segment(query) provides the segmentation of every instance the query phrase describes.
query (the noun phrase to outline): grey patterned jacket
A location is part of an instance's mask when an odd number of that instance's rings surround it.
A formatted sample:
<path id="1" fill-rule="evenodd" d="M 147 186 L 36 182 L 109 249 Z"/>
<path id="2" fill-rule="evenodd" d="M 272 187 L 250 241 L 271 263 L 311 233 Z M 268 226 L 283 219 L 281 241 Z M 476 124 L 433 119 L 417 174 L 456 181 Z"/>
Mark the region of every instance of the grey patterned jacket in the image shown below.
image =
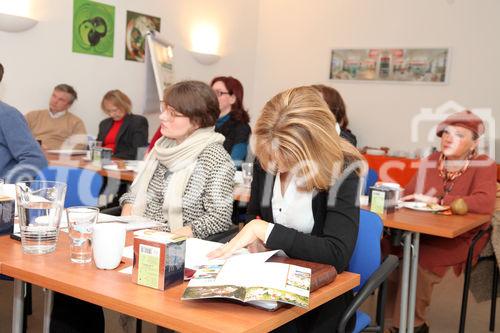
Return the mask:
<path id="1" fill-rule="evenodd" d="M 231 220 L 233 203 L 233 192 L 235 167 L 229 155 L 221 144 L 215 143 L 207 146 L 198 157 L 195 168 L 189 180 L 184 193 L 182 213 L 184 226 L 191 225 L 194 237 L 205 238 L 213 234 L 227 230 L 232 226 Z M 172 175 L 164 165 L 159 164 L 153 175 L 147 190 L 147 201 L 143 216 L 165 224 L 166 231 L 170 231 L 167 219 L 163 214 L 162 209 L 165 191 Z M 133 204 L 135 198 L 130 191 L 121 196 L 120 205 L 128 203 Z"/>

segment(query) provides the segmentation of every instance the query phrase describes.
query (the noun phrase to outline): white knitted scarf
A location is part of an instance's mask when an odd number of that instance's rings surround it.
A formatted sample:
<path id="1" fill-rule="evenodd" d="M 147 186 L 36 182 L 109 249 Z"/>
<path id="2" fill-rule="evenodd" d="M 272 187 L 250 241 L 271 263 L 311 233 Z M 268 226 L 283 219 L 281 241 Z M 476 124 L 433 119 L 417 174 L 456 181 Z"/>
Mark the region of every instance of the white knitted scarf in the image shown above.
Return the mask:
<path id="1" fill-rule="evenodd" d="M 166 189 L 164 196 L 162 211 L 168 222 L 171 232 L 183 227 L 182 209 L 183 195 L 189 179 L 195 167 L 198 156 L 207 146 L 213 143 L 224 143 L 224 136 L 214 131 L 214 127 L 199 128 L 178 145 L 175 140 L 173 140 L 163 137 L 156 142 L 153 149 L 146 158 L 143 169 L 139 171 L 131 186 L 131 190 L 135 197 L 132 213 L 134 215 L 143 216 L 146 205 L 147 193 L 148 186 L 159 163 L 165 166 L 172 174 Z"/>

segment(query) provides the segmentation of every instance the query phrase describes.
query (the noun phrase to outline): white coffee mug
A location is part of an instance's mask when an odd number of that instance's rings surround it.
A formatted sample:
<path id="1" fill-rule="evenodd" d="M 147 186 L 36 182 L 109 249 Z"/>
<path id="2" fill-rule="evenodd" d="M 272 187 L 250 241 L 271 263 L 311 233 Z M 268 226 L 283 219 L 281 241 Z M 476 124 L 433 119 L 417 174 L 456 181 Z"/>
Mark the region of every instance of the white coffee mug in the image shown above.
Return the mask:
<path id="1" fill-rule="evenodd" d="M 92 246 L 93 250 L 93 256 L 96 267 L 100 269 L 114 269 L 120 264 L 125 244 L 126 232 L 126 228 L 124 224 L 118 223 L 98 223 L 94 226 L 93 237 L 92 236 L 93 244 Z"/>

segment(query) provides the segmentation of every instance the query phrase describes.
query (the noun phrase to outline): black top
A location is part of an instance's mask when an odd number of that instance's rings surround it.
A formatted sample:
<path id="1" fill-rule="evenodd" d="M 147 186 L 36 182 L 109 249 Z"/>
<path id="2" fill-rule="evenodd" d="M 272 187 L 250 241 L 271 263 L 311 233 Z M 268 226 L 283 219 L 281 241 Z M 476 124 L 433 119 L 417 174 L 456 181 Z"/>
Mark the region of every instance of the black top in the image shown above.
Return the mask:
<path id="1" fill-rule="evenodd" d="M 291 228 L 276 224 L 267 241 L 266 246 L 272 249 L 283 249 L 290 257 L 333 265 L 340 274 L 347 266 L 356 243 L 359 223 L 359 205 L 357 205 L 357 197 L 359 177 L 353 172 L 346 176 L 344 180 L 339 182 L 327 191 L 319 191 L 312 201 L 314 224 L 311 234 L 305 234 Z M 274 222 L 272 211 L 272 193 L 274 185 L 275 176 L 265 172 L 256 160 L 251 190 L 251 197 L 248 204 L 247 215 L 248 220 L 252 220 L 258 216 L 265 221 Z"/>
<path id="2" fill-rule="evenodd" d="M 289 257 L 333 265 L 339 274 L 346 269 L 355 246 L 357 238 L 359 223 L 359 207 L 357 200 L 359 177 L 353 172 L 346 176 L 343 181 L 339 181 L 327 191 L 320 191 L 312 200 L 314 223 L 311 234 L 306 234 L 276 223 L 267 240 L 266 247 L 273 249 L 282 249 Z M 335 332 L 341 317 L 353 297 L 353 292 L 349 291 L 279 328 L 273 332 Z M 275 176 L 267 173 L 261 167 L 257 160 L 254 164 L 254 173 L 251 190 L 251 197 L 248 205 L 247 216 L 248 220 L 252 220 L 258 216 L 265 221 L 274 222 L 271 202 Z M 353 316 L 347 326 L 347 330 L 353 330 L 356 316 Z"/>
<path id="3" fill-rule="evenodd" d="M 352 145 L 356 147 L 357 145 L 357 139 L 355 135 L 348 129 L 341 129 L 340 137 L 344 138 L 345 139 L 351 143 Z"/>
<path id="4" fill-rule="evenodd" d="M 216 127 L 215 131 L 225 136 L 225 140 L 223 145 L 227 152 L 231 155 L 233 146 L 240 143 L 248 143 L 251 132 L 250 126 L 246 123 L 244 123 L 233 118 L 232 112 L 228 114 L 231 116 L 228 120 L 223 123 L 220 127 Z"/>
<path id="5" fill-rule="evenodd" d="M 137 151 L 139 147 L 148 147 L 148 123 L 146 118 L 140 115 L 131 114 L 127 114 L 124 118 L 123 124 L 121 126 L 115 140 L 115 152 L 112 157 L 115 157 L 129 160 L 133 160 L 137 158 Z M 104 140 L 113 124 L 113 118 L 107 118 L 99 123 L 99 130 L 97 140 L 104 142 Z"/>

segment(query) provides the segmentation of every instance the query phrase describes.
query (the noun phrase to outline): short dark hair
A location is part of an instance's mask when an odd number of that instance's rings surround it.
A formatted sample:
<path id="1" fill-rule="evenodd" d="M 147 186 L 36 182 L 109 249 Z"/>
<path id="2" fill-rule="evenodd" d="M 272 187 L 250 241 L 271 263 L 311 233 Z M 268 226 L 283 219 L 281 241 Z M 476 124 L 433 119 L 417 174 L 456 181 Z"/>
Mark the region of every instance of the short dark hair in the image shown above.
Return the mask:
<path id="1" fill-rule="evenodd" d="M 178 112 L 189 118 L 191 122 L 197 125 L 201 128 L 214 126 L 219 116 L 220 112 L 218 100 L 213 90 L 205 82 L 190 80 L 188 81 L 181 81 L 165 89 L 163 101 Z"/>
<path id="2" fill-rule="evenodd" d="M 316 89 L 322 93 L 323 97 L 329 108 L 334 115 L 341 129 L 345 129 L 348 127 L 349 123 L 348 117 L 347 117 L 345 104 L 342 97 L 339 92 L 335 89 L 326 85 L 319 84 L 311 86 Z"/>
<path id="3" fill-rule="evenodd" d="M 71 86 L 67 84 L 59 84 L 53 88 L 55 89 L 53 90 L 61 91 L 69 94 L 72 96 L 72 100 L 71 103 L 73 103 L 77 98 L 77 94 L 74 88 Z"/>
<path id="4" fill-rule="evenodd" d="M 2 64 L 0 62 L 0 83 L 2 80 L 4 72 L 4 68 Z"/>

